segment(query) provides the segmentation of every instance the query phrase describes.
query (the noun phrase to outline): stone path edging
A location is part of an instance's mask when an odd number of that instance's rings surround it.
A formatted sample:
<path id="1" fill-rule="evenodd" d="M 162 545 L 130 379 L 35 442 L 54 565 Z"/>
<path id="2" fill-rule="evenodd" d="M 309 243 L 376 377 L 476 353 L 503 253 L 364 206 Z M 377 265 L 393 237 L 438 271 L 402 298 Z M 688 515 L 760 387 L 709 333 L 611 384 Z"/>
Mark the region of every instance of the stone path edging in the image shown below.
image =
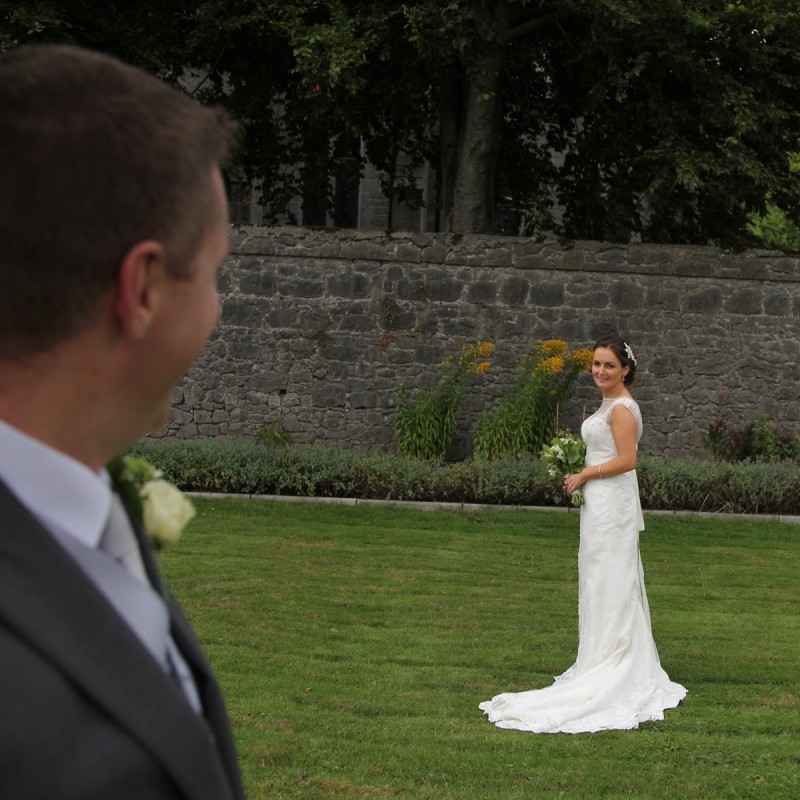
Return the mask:
<path id="1" fill-rule="evenodd" d="M 186 492 L 188 496 L 208 498 L 235 498 L 262 501 L 317 503 L 323 503 L 353 506 L 389 506 L 430 511 L 441 510 L 459 511 L 498 510 L 503 511 L 522 510 L 531 511 L 572 513 L 578 510 L 557 506 L 536 506 L 420 501 L 386 500 L 350 498 L 311 497 L 284 495 L 246 494 L 234 494 L 203 492 Z M 676 510 L 644 510 L 644 515 L 661 516 L 692 516 L 708 518 L 758 520 L 779 522 L 789 524 L 800 524 L 800 516 L 773 514 L 754 514 Z"/>

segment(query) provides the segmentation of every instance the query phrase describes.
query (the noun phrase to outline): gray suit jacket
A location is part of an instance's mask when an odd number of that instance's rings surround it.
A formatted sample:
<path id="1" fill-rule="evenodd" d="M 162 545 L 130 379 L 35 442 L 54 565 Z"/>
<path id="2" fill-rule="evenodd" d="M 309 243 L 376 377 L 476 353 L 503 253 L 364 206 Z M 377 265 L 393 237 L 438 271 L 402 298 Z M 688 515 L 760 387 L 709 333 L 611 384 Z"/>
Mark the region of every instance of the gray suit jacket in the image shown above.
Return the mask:
<path id="1" fill-rule="evenodd" d="M 174 600 L 168 597 L 172 635 L 192 669 L 205 710 L 205 719 L 193 712 L 176 684 L 159 666 L 73 560 L 0 481 L 0 796 L 5 800 L 175 800 L 240 800 L 244 797 L 238 763 L 222 696 L 190 627 Z M 160 583 L 153 557 L 146 545 L 142 551 L 152 579 Z"/>

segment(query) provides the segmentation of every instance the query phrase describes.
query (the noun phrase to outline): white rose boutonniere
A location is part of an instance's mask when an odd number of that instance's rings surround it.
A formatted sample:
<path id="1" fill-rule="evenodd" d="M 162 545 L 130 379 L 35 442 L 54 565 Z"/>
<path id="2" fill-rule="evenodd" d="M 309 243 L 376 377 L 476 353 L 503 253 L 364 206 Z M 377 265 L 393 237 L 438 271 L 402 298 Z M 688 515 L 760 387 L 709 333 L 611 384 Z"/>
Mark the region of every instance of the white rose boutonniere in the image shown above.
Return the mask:
<path id="1" fill-rule="evenodd" d="M 147 482 L 141 487 L 140 492 L 143 502 L 143 526 L 150 539 L 163 545 L 174 544 L 180 536 L 184 527 L 196 514 L 193 504 L 173 485 L 163 479 L 156 479 Z"/>
<path id="2" fill-rule="evenodd" d="M 180 490 L 170 483 L 162 479 L 162 473 L 145 460 L 129 456 L 119 456 L 108 463 L 107 468 L 116 489 L 142 523 L 146 535 L 151 543 L 156 549 L 173 544 L 178 540 L 184 527 L 196 514 L 193 504 Z"/>

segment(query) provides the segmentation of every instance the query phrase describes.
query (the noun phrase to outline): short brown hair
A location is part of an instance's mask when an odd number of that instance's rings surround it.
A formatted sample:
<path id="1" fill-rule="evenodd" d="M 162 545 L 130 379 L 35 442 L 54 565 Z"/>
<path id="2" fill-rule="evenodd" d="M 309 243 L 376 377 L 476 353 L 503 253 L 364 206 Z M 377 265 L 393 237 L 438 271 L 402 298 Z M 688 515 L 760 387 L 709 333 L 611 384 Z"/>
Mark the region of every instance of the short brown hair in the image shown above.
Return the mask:
<path id="1" fill-rule="evenodd" d="M 164 244 L 169 272 L 179 278 L 185 275 L 212 213 L 211 168 L 226 156 L 232 125 L 225 111 L 201 106 L 186 95 L 142 71 L 106 55 L 67 46 L 43 45 L 22 47 L 0 55 L 0 323 L 0 357 L 19 356 L 44 349 L 75 334 L 104 291 L 115 279 L 122 256 L 138 242 L 151 239 Z"/>

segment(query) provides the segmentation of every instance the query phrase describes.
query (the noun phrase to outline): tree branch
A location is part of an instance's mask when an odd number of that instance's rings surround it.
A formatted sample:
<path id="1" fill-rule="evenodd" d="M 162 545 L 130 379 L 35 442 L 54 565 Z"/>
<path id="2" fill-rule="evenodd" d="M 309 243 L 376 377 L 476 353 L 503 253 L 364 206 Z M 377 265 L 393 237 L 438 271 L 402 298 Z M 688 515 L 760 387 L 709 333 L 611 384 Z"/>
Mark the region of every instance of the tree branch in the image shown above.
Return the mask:
<path id="1" fill-rule="evenodd" d="M 533 18 L 517 25 L 506 29 L 498 36 L 499 43 L 504 44 L 514 39 L 519 38 L 531 32 L 548 26 L 563 18 L 567 15 L 560 13 L 551 13 L 546 15 Z"/>

